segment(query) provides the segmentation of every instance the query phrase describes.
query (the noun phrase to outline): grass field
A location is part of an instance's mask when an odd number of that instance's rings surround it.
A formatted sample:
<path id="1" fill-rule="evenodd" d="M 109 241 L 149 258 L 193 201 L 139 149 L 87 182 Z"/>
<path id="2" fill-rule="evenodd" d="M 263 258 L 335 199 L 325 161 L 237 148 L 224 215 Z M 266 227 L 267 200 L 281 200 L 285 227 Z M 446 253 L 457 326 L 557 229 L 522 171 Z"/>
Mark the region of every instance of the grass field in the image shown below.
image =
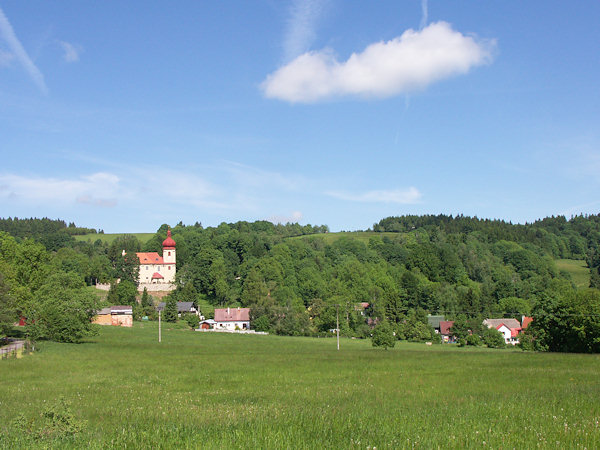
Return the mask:
<path id="1" fill-rule="evenodd" d="M 393 238 L 398 236 L 400 233 L 390 232 L 359 231 L 355 232 L 336 232 L 313 234 L 293 237 L 289 239 L 300 239 L 317 238 L 322 239 L 325 243 L 330 244 L 343 237 L 347 237 L 361 241 L 368 244 L 371 237 L 378 237 L 382 238 L 386 236 Z"/>
<path id="2" fill-rule="evenodd" d="M 560 260 L 556 260 L 556 265 L 559 270 L 563 270 L 571 274 L 572 279 L 575 284 L 577 288 L 588 288 L 590 283 L 590 271 L 585 261 L 579 260 L 562 259 Z"/>
<path id="3" fill-rule="evenodd" d="M 77 235 L 73 237 L 79 241 L 91 241 L 92 243 L 99 239 L 103 242 L 110 244 L 118 237 L 128 234 L 135 236 L 142 244 L 146 242 L 156 234 L 154 233 L 111 233 L 97 234 L 91 233 L 93 234 Z"/>
<path id="4" fill-rule="evenodd" d="M 158 344 L 156 323 L 136 323 L 133 329 L 106 327 L 90 343 L 78 344 L 40 343 L 40 351 L 19 360 L 0 360 L 0 446 L 4 448 L 85 448 L 365 448 L 534 448 L 600 448 L 600 360 L 599 356 L 525 353 L 515 350 L 493 350 L 400 343 L 392 350 L 373 349 L 368 341 L 342 339 L 340 352 L 336 351 L 334 339 L 324 339 L 200 333 L 179 329 L 163 330 L 163 342 Z M 68 401 L 75 421 L 84 421 L 80 433 L 60 438 L 41 412 L 62 397 Z"/>

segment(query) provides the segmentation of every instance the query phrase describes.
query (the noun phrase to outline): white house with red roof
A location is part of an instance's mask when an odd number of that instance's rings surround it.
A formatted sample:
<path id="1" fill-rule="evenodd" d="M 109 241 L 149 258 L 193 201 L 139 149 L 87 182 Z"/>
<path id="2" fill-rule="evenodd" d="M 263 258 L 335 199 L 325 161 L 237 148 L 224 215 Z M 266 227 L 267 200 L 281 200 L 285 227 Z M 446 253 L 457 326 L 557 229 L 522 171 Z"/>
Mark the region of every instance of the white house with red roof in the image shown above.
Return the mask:
<path id="1" fill-rule="evenodd" d="M 241 308 L 232 308 L 214 309 L 214 329 L 233 330 L 250 330 L 250 308 Z"/>
<path id="2" fill-rule="evenodd" d="M 516 345 L 520 342 L 518 336 L 522 329 L 522 327 L 518 320 L 510 318 L 503 318 L 501 319 L 487 319 L 482 322 L 489 328 L 494 328 L 503 334 L 504 339 L 506 344 Z"/>
<path id="3" fill-rule="evenodd" d="M 167 238 L 162 242 L 163 251 L 161 256 L 156 252 L 140 252 L 136 253 L 139 260 L 139 281 L 138 286 L 139 290 L 143 290 L 144 286 L 149 291 L 167 291 L 175 289 L 176 259 L 176 244 L 171 235 L 171 231 L 167 230 Z"/>

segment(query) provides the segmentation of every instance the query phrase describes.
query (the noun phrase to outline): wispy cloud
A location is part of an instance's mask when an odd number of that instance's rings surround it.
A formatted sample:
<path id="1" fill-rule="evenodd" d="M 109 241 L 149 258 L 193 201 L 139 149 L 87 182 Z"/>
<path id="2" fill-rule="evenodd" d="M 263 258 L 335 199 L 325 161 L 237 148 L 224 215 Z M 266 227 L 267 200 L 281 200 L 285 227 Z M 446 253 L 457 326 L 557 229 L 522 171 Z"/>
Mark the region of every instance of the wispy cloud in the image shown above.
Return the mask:
<path id="1" fill-rule="evenodd" d="M 32 177 L 10 174 L 0 175 L 0 198 L 5 198 L 15 201 L 29 203 L 51 202 L 57 204 L 71 204 L 75 203 L 106 207 L 116 206 L 117 202 L 116 198 L 121 194 L 119 177 L 113 174 L 101 172 L 76 178 Z"/>
<path id="2" fill-rule="evenodd" d="M 0 7 L 0 34 L 12 52 L 28 74 L 34 83 L 35 83 L 42 93 L 47 94 L 48 90 L 42 73 L 35 65 L 27 53 L 18 39 L 8 19 Z"/>
<path id="3" fill-rule="evenodd" d="M 289 216 L 283 215 L 273 215 L 267 218 L 266 220 L 275 224 L 297 223 L 301 221 L 303 217 L 302 212 L 298 211 L 293 211 Z"/>
<path id="4" fill-rule="evenodd" d="M 420 25 L 420 29 L 422 29 L 427 25 L 428 17 L 428 1 L 426 0 L 421 0 L 422 16 Z"/>
<path id="5" fill-rule="evenodd" d="M 79 61 L 79 56 L 82 50 L 80 46 L 76 46 L 70 43 L 63 41 L 58 41 L 64 52 L 63 58 L 66 62 L 70 63 Z"/>
<path id="6" fill-rule="evenodd" d="M 380 190 L 374 190 L 362 193 L 356 194 L 344 192 L 331 191 L 326 193 L 329 196 L 343 200 L 356 202 L 377 203 L 415 204 L 421 199 L 422 195 L 419 190 L 414 187 L 410 187 L 407 189 Z"/>
<path id="7" fill-rule="evenodd" d="M 283 45 L 284 48 L 285 60 L 289 61 L 308 51 L 316 36 L 316 27 L 320 18 L 328 6 L 328 0 L 294 0 L 292 3 Z"/>
<path id="8" fill-rule="evenodd" d="M 3 66 L 9 66 L 12 62 L 14 60 L 14 56 L 12 53 L 4 51 L 5 50 L 0 49 L 0 67 Z"/>
<path id="9" fill-rule="evenodd" d="M 331 50 L 304 53 L 268 76 L 261 86 L 266 97 L 293 102 L 310 103 L 343 96 L 373 97 L 382 98 L 407 93 L 424 88 L 435 82 L 455 75 L 467 73 L 471 68 L 491 62 L 495 40 L 479 40 L 472 36 L 467 36 L 452 29 L 451 25 L 445 22 L 436 22 L 419 31 L 409 29 L 400 36 L 389 41 L 370 44 L 362 53 L 354 53 L 345 61 L 338 61 Z"/>

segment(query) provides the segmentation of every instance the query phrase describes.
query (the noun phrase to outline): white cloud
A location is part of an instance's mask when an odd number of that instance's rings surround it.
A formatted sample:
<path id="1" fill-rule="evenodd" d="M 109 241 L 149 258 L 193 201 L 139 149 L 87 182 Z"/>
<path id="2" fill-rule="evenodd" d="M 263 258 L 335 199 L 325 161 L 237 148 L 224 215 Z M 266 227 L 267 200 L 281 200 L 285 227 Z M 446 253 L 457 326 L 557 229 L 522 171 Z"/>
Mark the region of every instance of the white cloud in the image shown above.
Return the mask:
<path id="1" fill-rule="evenodd" d="M 410 187 L 404 190 L 400 189 L 388 190 L 374 190 L 359 194 L 354 194 L 343 192 L 327 192 L 327 195 L 340 199 L 355 202 L 378 203 L 386 203 L 409 204 L 417 203 L 421 199 L 422 195 L 419 190 L 414 187 Z"/>
<path id="2" fill-rule="evenodd" d="M 309 103 L 341 96 L 375 97 L 382 98 L 410 92 L 423 88 L 435 82 L 451 76 L 466 73 L 473 67 L 491 62 L 495 41 L 482 41 L 453 30 L 449 23 L 436 22 L 419 31 L 409 29 L 400 36 L 389 41 L 371 44 L 362 53 L 354 53 L 345 61 L 339 62 L 330 50 L 304 53 L 289 63 L 268 76 L 261 86 L 266 97 L 295 102 Z"/>
<path id="3" fill-rule="evenodd" d="M 12 174 L 0 175 L 0 196 L 15 201 L 31 203 L 40 203 L 51 202 L 57 204 L 70 204 L 75 203 L 106 207 L 116 206 L 119 192 L 119 178 L 113 174 L 105 173 L 96 173 L 91 175 L 70 179 L 35 177 L 28 177 Z"/>
<path id="4" fill-rule="evenodd" d="M 46 94 L 48 92 L 43 75 L 30 58 L 17 37 L 10 23 L 0 7 L 0 34 L 12 52 L 42 93 Z"/>
<path id="5" fill-rule="evenodd" d="M 297 223 L 302 220 L 303 216 L 302 212 L 298 211 L 293 211 L 290 216 L 280 215 L 273 215 L 266 219 L 266 220 L 275 224 Z"/>
<path id="6" fill-rule="evenodd" d="M 63 57 L 66 62 L 75 62 L 79 61 L 79 55 L 81 52 L 81 47 L 74 45 L 64 41 L 58 41 L 63 49 L 64 53 Z"/>
<path id="7" fill-rule="evenodd" d="M 315 28 L 318 21 L 327 5 L 327 0 L 294 0 L 290 10 L 290 16 L 284 40 L 284 45 L 285 60 L 288 61 L 307 51 L 316 36 Z"/>

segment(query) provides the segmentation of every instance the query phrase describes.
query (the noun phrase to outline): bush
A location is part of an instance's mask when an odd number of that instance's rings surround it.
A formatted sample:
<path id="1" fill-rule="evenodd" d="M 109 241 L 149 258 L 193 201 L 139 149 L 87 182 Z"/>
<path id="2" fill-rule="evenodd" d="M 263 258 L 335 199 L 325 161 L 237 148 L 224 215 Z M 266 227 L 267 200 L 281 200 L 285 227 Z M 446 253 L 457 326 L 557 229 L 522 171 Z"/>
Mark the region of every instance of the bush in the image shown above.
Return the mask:
<path id="1" fill-rule="evenodd" d="M 387 350 L 387 348 L 393 348 L 395 344 L 396 340 L 395 336 L 393 334 L 392 328 L 387 321 L 383 321 L 374 328 L 372 338 L 372 343 L 373 347 L 382 347 Z"/>
<path id="2" fill-rule="evenodd" d="M 501 332 L 493 328 L 489 328 L 483 331 L 483 341 L 487 347 L 492 348 L 505 348 L 505 343 L 504 338 Z"/>
<path id="3" fill-rule="evenodd" d="M 482 341 L 479 335 L 475 334 L 470 334 L 472 335 L 468 335 L 466 339 L 466 344 L 470 346 L 480 346 L 482 345 Z"/>
<path id="4" fill-rule="evenodd" d="M 252 328 L 256 330 L 257 331 L 263 332 L 267 332 L 271 331 L 271 324 L 268 316 L 266 315 L 262 315 L 252 322 Z"/>
<path id="5" fill-rule="evenodd" d="M 199 317 L 195 314 L 185 314 L 184 318 L 188 325 L 193 329 L 197 329 L 199 325 Z"/>

